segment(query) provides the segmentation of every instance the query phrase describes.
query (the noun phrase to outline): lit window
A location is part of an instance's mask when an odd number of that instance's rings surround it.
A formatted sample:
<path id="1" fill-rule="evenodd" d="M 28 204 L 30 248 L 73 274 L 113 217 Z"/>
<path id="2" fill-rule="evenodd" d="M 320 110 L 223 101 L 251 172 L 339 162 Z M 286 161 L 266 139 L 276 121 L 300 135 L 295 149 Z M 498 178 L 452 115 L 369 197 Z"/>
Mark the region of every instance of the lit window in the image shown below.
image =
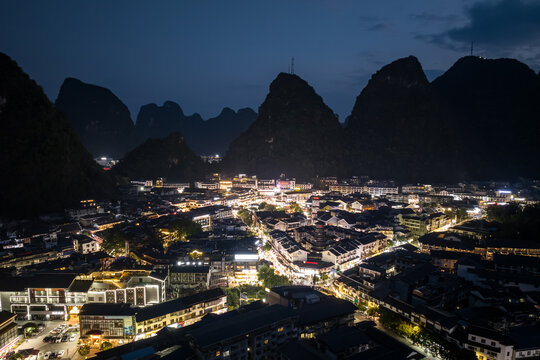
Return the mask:
<path id="1" fill-rule="evenodd" d="M 283 327 L 279 327 L 281 328 L 277 328 L 279 329 L 276 331 L 281 332 L 285 329 Z"/>

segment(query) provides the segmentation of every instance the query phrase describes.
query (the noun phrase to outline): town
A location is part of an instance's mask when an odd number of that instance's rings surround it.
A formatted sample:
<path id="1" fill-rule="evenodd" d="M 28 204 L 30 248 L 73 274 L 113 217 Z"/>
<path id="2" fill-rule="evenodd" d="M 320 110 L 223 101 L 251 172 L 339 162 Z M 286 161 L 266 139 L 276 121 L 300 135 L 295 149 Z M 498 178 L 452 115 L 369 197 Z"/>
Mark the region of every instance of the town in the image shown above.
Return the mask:
<path id="1" fill-rule="evenodd" d="M 322 177 L 304 183 L 283 175 L 274 180 L 241 173 L 233 177 L 215 175 L 190 183 L 171 183 L 162 178 L 133 181 L 120 187 L 121 199 L 112 201 L 82 200 L 79 206 L 30 221 L 5 224 L 1 233 L 0 272 L 0 356 L 9 359 L 47 360 L 54 358 L 80 358 L 113 359 L 140 358 L 152 354 L 152 359 L 172 358 L 291 359 L 301 358 L 328 359 L 532 359 L 540 356 L 540 262 L 538 182 L 474 182 L 454 184 L 404 184 L 361 177 L 346 178 Z"/>

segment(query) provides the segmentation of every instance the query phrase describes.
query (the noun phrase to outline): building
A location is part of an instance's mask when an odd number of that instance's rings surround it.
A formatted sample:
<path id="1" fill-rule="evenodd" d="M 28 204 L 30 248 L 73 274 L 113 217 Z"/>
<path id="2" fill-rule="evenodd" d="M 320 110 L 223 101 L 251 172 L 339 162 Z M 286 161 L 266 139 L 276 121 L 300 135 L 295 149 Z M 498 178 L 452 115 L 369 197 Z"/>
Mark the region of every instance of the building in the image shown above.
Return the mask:
<path id="1" fill-rule="evenodd" d="M 233 178 L 232 183 L 232 188 L 254 189 L 257 189 L 258 181 L 256 176 L 248 177 L 240 175 L 241 176 L 235 177 Z"/>
<path id="2" fill-rule="evenodd" d="M 110 341 L 127 340 L 132 340 L 135 329 L 135 319 L 136 309 L 128 304 L 108 304 L 90 303 L 83 306 L 79 314 L 80 333 L 80 337 L 83 342 L 92 342 L 96 340 L 106 340 Z"/>
<path id="3" fill-rule="evenodd" d="M 348 301 L 325 295 L 318 291 L 306 286 L 282 286 L 273 288 L 266 294 L 266 302 L 270 305 L 281 305 L 295 310 L 299 317 L 297 321 L 298 331 L 300 338 L 312 338 L 319 335 L 340 327 L 352 326 L 354 322 L 354 314 L 357 309 L 356 306 Z"/>
<path id="4" fill-rule="evenodd" d="M 17 325 L 15 322 L 16 314 L 6 311 L 1 310 L 0 313 L 0 358 L 4 358 L 5 355 L 10 352 L 14 345 L 16 344 L 20 337 L 18 335 L 17 329 Z"/>
<path id="5" fill-rule="evenodd" d="M 475 326 L 471 326 L 466 329 L 467 337 L 464 347 L 474 352 L 479 360 L 512 360 L 514 354 L 512 340 L 507 336 L 492 330 Z"/>
<path id="6" fill-rule="evenodd" d="M 227 311 L 227 297 L 224 291 L 220 288 L 216 288 L 173 300 L 137 310 L 135 318 L 136 322 L 135 340 L 137 340 L 154 335 L 165 326 L 174 328 L 188 326 L 198 321 L 204 316 L 208 314 L 220 314 Z"/>
<path id="7" fill-rule="evenodd" d="M 339 192 L 343 194 L 361 193 L 364 192 L 364 186 L 355 185 L 343 184 L 336 184 L 334 185 L 329 185 L 329 191 L 334 192 Z"/>
<path id="8" fill-rule="evenodd" d="M 180 293 L 184 290 L 205 290 L 209 288 L 211 274 L 209 266 L 182 265 L 183 266 L 171 266 L 169 269 L 168 283 L 170 288 L 172 288 L 174 292 Z"/>
<path id="9" fill-rule="evenodd" d="M 105 271 L 95 272 L 90 275 L 94 280 L 88 294 L 87 302 L 108 303 L 127 303 L 140 307 L 163 302 L 166 298 L 166 294 L 167 274 L 162 272 L 143 270 L 124 270 L 120 271 Z"/>
<path id="10" fill-rule="evenodd" d="M 411 231 L 412 236 L 417 238 L 431 232 L 436 231 L 441 228 L 445 226 L 450 225 L 450 219 L 447 218 L 445 214 L 441 213 L 433 213 L 435 214 L 405 215 L 399 214 L 398 217 L 400 224 L 404 226 Z"/>
<path id="11" fill-rule="evenodd" d="M 218 288 L 143 308 L 138 308 L 128 304 L 85 304 L 80 311 L 79 318 L 81 338 L 84 341 L 104 340 L 111 341 L 125 341 L 138 340 L 153 336 L 164 327 L 179 328 L 196 323 L 204 316 L 211 313 L 219 314 L 227 310 L 226 295 L 222 289 Z"/>
<path id="12" fill-rule="evenodd" d="M 79 235 L 73 237 L 73 246 L 75 252 L 79 252 L 83 254 L 94 253 L 100 251 L 100 243 L 97 239 L 86 236 Z"/>
<path id="13" fill-rule="evenodd" d="M 67 320 L 72 316 L 76 316 L 80 307 L 88 301 L 87 294 L 93 282 L 91 279 L 81 278 L 75 274 L 63 273 L 39 273 L 24 276 L 10 277 L 12 276 L 0 278 L 0 305 L 2 310 L 11 312 L 17 315 L 17 318 L 28 320 Z"/>
<path id="14" fill-rule="evenodd" d="M 228 286 L 228 282 L 239 284 L 256 283 L 258 280 L 257 272 L 260 265 L 259 256 L 257 252 L 247 251 L 239 251 L 233 254 L 227 254 L 217 257 L 211 261 L 212 276 L 216 278 L 225 278 L 225 284 L 221 284 L 224 286 Z"/>

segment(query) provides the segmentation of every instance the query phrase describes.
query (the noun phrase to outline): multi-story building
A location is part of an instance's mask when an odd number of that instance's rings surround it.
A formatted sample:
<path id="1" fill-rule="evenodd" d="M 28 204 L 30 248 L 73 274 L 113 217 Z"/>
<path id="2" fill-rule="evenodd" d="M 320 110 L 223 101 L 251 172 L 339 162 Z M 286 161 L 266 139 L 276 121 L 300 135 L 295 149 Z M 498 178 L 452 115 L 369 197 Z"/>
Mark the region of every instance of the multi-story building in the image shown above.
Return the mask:
<path id="1" fill-rule="evenodd" d="M 12 349 L 19 339 L 17 328 L 17 324 L 15 322 L 16 314 L 6 311 L 1 310 L 0 313 L 0 358 L 4 358 L 5 355 Z"/>
<path id="2" fill-rule="evenodd" d="M 343 194 L 361 193 L 365 190 L 363 186 L 356 185 L 342 184 L 336 184 L 334 185 L 330 185 L 329 187 L 329 191 L 332 191 L 339 192 Z"/>
<path id="3" fill-rule="evenodd" d="M 273 288 L 266 294 L 266 302 L 270 305 L 281 305 L 295 310 L 299 316 L 297 323 L 298 331 L 300 338 L 313 338 L 318 335 L 325 333 L 337 328 L 352 326 L 354 322 L 354 315 L 357 309 L 356 306 L 348 301 L 325 295 L 318 291 L 308 286 L 282 286 Z"/>
<path id="4" fill-rule="evenodd" d="M 79 318 L 81 339 L 85 342 L 97 339 L 111 341 L 125 341 L 138 340 L 152 336 L 165 327 L 177 328 L 190 325 L 200 320 L 204 315 L 212 313 L 219 314 L 227 310 L 226 295 L 222 289 L 218 288 L 143 308 L 138 308 L 128 304 L 85 304 L 80 311 Z"/>
<path id="5" fill-rule="evenodd" d="M 275 230 L 269 233 L 271 242 L 276 249 L 278 254 L 285 258 L 288 263 L 291 264 L 298 261 L 303 262 L 307 261 L 308 252 L 301 246 L 291 237 L 286 233 L 279 230 Z"/>
<path id="6" fill-rule="evenodd" d="M 201 226 L 203 230 L 210 230 L 213 221 L 233 218 L 232 208 L 225 206 L 205 206 L 193 210 L 188 213 L 189 216 L 191 216 L 191 220 L 197 223 Z"/>
<path id="7" fill-rule="evenodd" d="M 215 190 L 219 189 L 219 182 L 215 181 L 207 182 L 197 181 L 199 182 L 195 182 L 195 187 L 200 189 Z"/>
<path id="8" fill-rule="evenodd" d="M 98 252 L 100 249 L 100 242 L 95 238 L 88 237 L 88 236 L 79 235 L 73 237 L 73 243 L 74 251 L 79 252 L 83 254 Z"/>
<path id="9" fill-rule="evenodd" d="M 211 274 L 209 266 L 180 265 L 182 266 L 172 266 L 169 268 L 168 285 L 176 292 L 180 292 L 183 290 L 191 290 L 195 289 L 204 290 L 208 289 L 210 285 L 210 280 Z"/>
<path id="10" fill-rule="evenodd" d="M 250 177 L 243 176 L 239 176 L 232 179 L 232 188 L 257 189 L 258 184 L 258 181 L 256 176 Z"/>
<path id="11" fill-rule="evenodd" d="M 297 337 L 298 330 L 294 323 L 298 316 L 294 310 L 282 306 L 276 305 L 251 310 L 246 312 L 236 311 L 211 319 L 200 326 L 196 326 L 189 331 L 189 337 L 192 341 L 191 346 L 197 358 L 206 359 L 220 359 L 224 358 L 237 359 L 260 359 L 277 358 L 275 353 L 280 345 L 289 340 Z"/>
<path id="12" fill-rule="evenodd" d="M 288 179 L 279 179 L 277 180 L 276 181 L 276 187 L 278 190 L 279 191 L 289 191 L 294 190 L 296 182 L 295 179 L 290 180 Z"/>
<path id="13" fill-rule="evenodd" d="M 40 273 L 27 276 L 7 277 L 0 278 L 0 305 L 2 310 L 9 311 L 16 314 L 18 318 L 29 320 L 33 319 L 42 320 L 66 320 L 73 316 L 77 315 L 81 306 L 87 302 L 87 293 L 93 282 L 91 279 L 79 277 L 75 274 L 59 273 Z"/>
<path id="14" fill-rule="evenodd" d="M 122 271 L 104 271 L 91 273 L 91 276 L 94 280 L 88 294 L 88 302 L 107 303 L 126 303 L 141 307 L 162 302 L 166 299 L 166 294 L 167 274 L 162 272 L 154 272 L 147 270 L 124 270 Z"/>
<path id="15" fill-rule="evenodd" d="M 158 331 L 165 327 L 182 327 L 190 325 L 198 321 L 207 314 L 219 314 L 227 311 L 227 297 L 224 291 L 220 288 L 216 288 L 173 300 L 137 310 L 135 316 L 136 326 L 135 339 L 137 340 L 155 335 Z"/>
<path id="16" fill-rule="evenodd" d="M 129 340 L 133 339 L 135 328 L 135 319 L 136 309 L 128 304 L 107 304 L 91 303 L 83 306 L 79 314 L 80 336 L 82 342 L 93 341 L 97 339 L 110 341 L 111 342 Z"/>
<path id="17" fill-rule="evenodd" d="M 399 188 L 398 187 L 388 186 L 365 186 L 363 190 L 363 192 L 364 192 L 376 197 L 389 194 L 398 194 L 399 190 Z"/>
<path id="18" fill-rule="evenodd" d="M 227 286 L 227 282 L 231 282 L 240 284 L 247 283 L 254 283 L 258 281 L 257 273 L 260 263 L 258 253 L 254 252 L 245 251 L 237 253 L 223 255 L 211 260 L 210 266 L 212 273 L 212 277 L 219 279 L 220 278 L 225 279 L 225 283 L 221 285 Z"/>
<path id="19" fill-rule="evenodd" d="M 249 304 L 223 314 L 207 317 L 191 326 L 159 331 L 157 335 L 143 341 L 139 341 L 96 354 L 98 360 L 115 360 L 139 357 L 152 354 L 158 359 L 164 356 L 171 358 L 200 359 L 278 359 L 283 358 L 279 348 L 286 343 L 299 338 L 313 338 L 332 331 L 352 326 L 356 307 L 347 301 L 323 295 L 309 287 L 283 287 L 272 289 L 266 299 L 266 304 L 260 301 Z M 304 358 L 296 353 L 293 358 Z"/>
<path id="20" fill-rule="evenodd" d="M 429 215 L 425 214 L 415 215 L 405 215 L 399 214 L 398 216 L 400 224 L 404 226 L 410 230 L 412 235 L 417 238 L 426 234 L 437 230 L 446 226 L 450 224 L 450 220 L 442 213 L 435 213 Z"/>
<path id="21" fill-rule="evenodd" d="M 267 180 L 263 179 L 259 179 L 257 189 L 261 191 L 273 191 L 275 188 L 276 184 L 275 180 L 271 179 Z"/>

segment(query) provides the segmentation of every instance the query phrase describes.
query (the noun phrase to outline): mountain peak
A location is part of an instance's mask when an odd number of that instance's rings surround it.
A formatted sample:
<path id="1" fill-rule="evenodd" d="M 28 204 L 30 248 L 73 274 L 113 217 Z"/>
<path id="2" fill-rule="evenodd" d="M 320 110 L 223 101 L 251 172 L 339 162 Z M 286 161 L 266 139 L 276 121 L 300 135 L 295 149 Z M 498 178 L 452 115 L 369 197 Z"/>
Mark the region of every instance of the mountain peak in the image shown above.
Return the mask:
<path id="1" fill-rule="evenodd" d="M 307 82 L 297 75 L 282 72 L 273 80 L 270 86 L 270 95 L 274 94 L 278 95 L 282 94 L 292 96 L 304 94 L 308 93 L 311 94 L 316 95 L 315 91 Z"/>
<path id="2" fill-rule="evenodd" d="M 74 78 L 66 78 L 61 87 L 55 104 L 65 115 L 76 131 L 85 147 L 95 156 L 105 156 L 120 157 L 132 146 L 134 131 L 134 125 L 128 108 L 113 92 L 106 88 L 84 82 Z"/>
<path id="3" fill-rule="evenodd" d="M 196 179 L 204 175 L 204 165 L 201 160 L 189 147 L 182 133 L 177 130 L 164 138 L 156 139 L 147 139 L 144 143 L 128 153 L 113 169 L 114 173 L 134 179 L 143 179 L 164 177 L 171 181 L 183 181 Z"/>
<path id="4" fill-rule="evenodd" d="M 228 107 L 224 107 L 221 111 L 219 115 L 218 115 L 219 117 L 224 116 L 232 116 L 236 115 L 236 112 L 232 109 Z"/>
<path id="5" fill-rule="evenodd" d="M 379 82 L 394 86 L 408 87 L 420 84 L 424 84 L 428 82 L 421 65 L 417 58 L 413 56 L 408 56 L 410 57 L 401 58 L 389 64 L 384 66 L 372 76 L 370 82 Z"/>
<path id="6" fill-rule="evenodd" d="M 280 73 L 270 85 L 270 90 L 264 102 L 260 107 L 260 111 L 256 121 L 231 144 L 223 163 L 233 171 L 252 173 L 262 176 L 276 176 L 282 173 L 303 178 L 307 178 L 317 175 L 326 175 L 340 170 L 339 150 L 342 133 L 342 128 L 332 110 L 324 103 L 322 99 L 308 83 L 297 75 Z"/>

